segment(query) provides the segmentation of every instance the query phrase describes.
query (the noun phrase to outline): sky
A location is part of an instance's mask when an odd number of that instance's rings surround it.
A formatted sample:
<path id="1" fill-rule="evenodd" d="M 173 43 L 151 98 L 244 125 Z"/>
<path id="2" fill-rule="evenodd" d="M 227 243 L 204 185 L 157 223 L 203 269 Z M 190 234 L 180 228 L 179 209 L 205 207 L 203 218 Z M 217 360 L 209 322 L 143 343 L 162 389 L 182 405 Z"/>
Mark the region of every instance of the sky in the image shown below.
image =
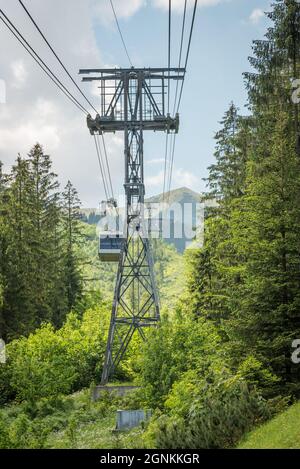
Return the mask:
<path id="1" fill-rule="evenodd" d="M 208 165 L 213 164 L 214 134 L 219 128 L 219 122 L 232 101 L 239 107 L 242 114 L 246 114 L 247 98 L 242 73 L 251 69 L 248 62 L 252 40 L 262 38 L 269 24 L 263 13 L 270 10 L 270 0 L 199 0 L 193 39 L 180 111 L 180 128 L 177 140 L 172 184 L 172 188 L 187 187 L 198 192 L 204 191 Z M 93 140 L 86 126 L 85 116 L 56 88 L 1 22 L 0 27 L 0 90 L 6 88 L 6 100 L 0 104 L 0 159 L 4 165 L 4 171 L 9 171 L 19 152 L 24 158 L 36 141 L 42 144 L 46 153 L 50 154 L 62 187 L 70 180 L 77 189 L 84 207 L 97 207 L 104 196 L 98 163 Z M 109 0 L 23 0 L 51 44 L 83 90 L 97 107 L 100 101 L 97 86 L 93 83 L 82 83 L 77 71 L 82 68 L 128 67 L 128 61 L 114 19 Z M 168 0 L 114 0 L 115 8 L 131 60 L 136 67 L 167 67 Z M 34 28 L 17 0 L 0 0 L 0 7 L 52 69 L 76 96 L 80 96 Z M 145 135 L 145 174 L 146 196 L 162 193 L 165 144 L 165 134 L 152 132 Z M 123 194 L 124 168 L 123 133 L 106 136 L 106 142 L 115 196 Z M 172 0 L 173 7 L 172 24 L 172 65 L 177 67 L 184 0 Z M 191 21 L 193 0 L 188 0 L 188 21 Z"/>

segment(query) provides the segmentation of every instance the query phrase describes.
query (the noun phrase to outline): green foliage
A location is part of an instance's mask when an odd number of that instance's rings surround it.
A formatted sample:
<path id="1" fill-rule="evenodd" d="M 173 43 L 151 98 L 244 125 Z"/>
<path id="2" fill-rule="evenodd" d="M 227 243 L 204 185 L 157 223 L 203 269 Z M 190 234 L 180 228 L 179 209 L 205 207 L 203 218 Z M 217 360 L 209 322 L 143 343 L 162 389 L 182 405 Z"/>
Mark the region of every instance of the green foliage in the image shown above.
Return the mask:
<path id="1" fill-rule="evenodd" d="M 20 413 L 14 420 L 10 422 L 6 419 L 0 416 L 0 449 L 42 449 L 45 447 L 45 443 L 49 433 L 49 431 L 43 422 L 39 420 L 32 421 L 25 413 Z"/>
<path id="2" fill-rule="evenodd" d="M 291 362 L 291 344 L 300 335 L 299 308 L 299 250 L 300 226 L 300 167 L 299 163 L 300 147 L 299 107 L 291 101 L 291 81 L 300 73 L 300 21 L 299 8 L 293 0 L 278 0 L 273 6 L 269 17 L 273 23 L 263 41 L 254 41 L 250 63 L 256 72 L 245 74 L 251 115 L 246 118 L 241 116 L 233 104 L 226 113 L 216 137 L 215 162 L 209 169 L 207 198 L 218 196 L 218 207 L 208 211 L 205 227 L 205 240 L 203 248 L 187 259 L 189 264 L 188 287 L 193 315 L 203 317 L 214 323 L 221 338 L 230 368 L 258 386 L 266 397 L 291 396 L 298 398 L 300 394 L 299 379 L 300 368 Z"/>
<path id="3" fill-rule="evenodd" d="M 300 304 L 299 246 L 300 232 L 300 140 L 299 107 L 291 101 L 291 81 L 300 74 L 300 11 L 294 0 L 277 0 L 268 16 L 273 23 L 263 41 L 254 41 L 250 63 L 255 72 L 245 74 L 250 116 L 243 117 L 232 103 L 226 112 L 216 135 L 215 163 L 209 167 L 207 199 L 217 198 L 218 206 L 207 210 L 204 247 L 185 253 L 187 271 L 183 269 L 182 257 L 159 241 L 155 242 L 155 266 L 163 307 L 163 317 L 158 329 L 147 332 L 146 345 L 136 334 L 117 374 L 120 379 L 136 378 L 143 389 L 125 399 L 106 397 L 92 405 L 86 397 L 62 398 L 61 394 L 79 390 L 99 379 L 109 320 L 110 309 L 102 299 L 111 301 L 116 267 L 97 262 L 97 241 L 95 228 L 79 221 L 79 203 L 76 191 L 69 182 L 61 197 L 49 157 L 37 143 L 26 159 L 18 158 L 9 177 L 0 173 L 0 335 L 13 341 L 7 345 L 8 362 L 0 368 L 1 404 L 16 397 L 22 404 L 0 413 L 0 447 L 117 447 L 141 445 L 163 448 L 227 448 L 235 446 L 244 434 L 300 396 L 299 367 L 291 363 L 291 344 L 300 334 L 299 310 Z M 126 408 L 148 407 L 156 411 L 142 442 L 140 430 L 128 437 L 113 433 L 114 412 L 119 404 Z M 101 286 L 101 295 L 82 295 L 84 276 L 92 289 Z"/>
<path id="4" fill-rule="evenodd" d="M 166 399 L 164 405 L 169 414 L 177 417 L 186 418 L 188 415 L 192 404 L 198 395 L 199 393 L 199 389 L 201 386 L 199 374 L 196 370 L 192 369 L 187 371 L 182 374 L 181 378 L 174 382 L 173 386 L 168 394 Z"/>
<path id="5" fill-rule="evenodd" d="M 254 391 L 250 391 L 246 384 L 242 382 L 236 382 L 231 386 L 221 383 L 216 387 L 212 386 L 206 391 L 205 395 L 195 400 L 193 405 L 187 418 L 161 416 L 158 420 L 149 427 L 148 432 L 153 433 L 156 448 L 161 448 L 176 449 L 180 448 L 189 449 L 209 449 L 232 448 L 237 443 L 244 433 L 256 425 L 269 417 L 269 412 L 266 404 L 258 394 Z"/>
<path id="6" fill-rule="evenodd" d="M 143 386 L 145 403 L 152 408 L 161 407 L 175 381 L 179 379 L 183 373 L 191 369 L 195 369 L 200 373 L 205 373 L 214 357 L 217 363 L 218 355 L 222 357 L 222 351 L 218 351 L 219 338 L 213 326 L 201 320 L 195 320 L 178 310 L 176 315 L 174 314 L 171 319 L 163 318 L 162 322 L 158 329 L 151 334 L 146 344 L 143 348 L 139 363 L 139 374 L 137 377 L 138 382 Z"/>
<path id="7" fill-rule="evenodd" d="M 60 256 L 64 256 L 64 280 L 66 291 L 69 312 L 73 308 L 82 292 L 82 281 L 78 261 L 78 255 L 76 251 L 76 246 L 82 241 L 83 235 L 80 219 L 80 206 L 81 204 L 76 190 L 72 185 L 69 180 L 62 195 L 62 218 L 64 238 L 63 249 Z"/>
<path id="8" fill-rule="evenodd" d="M 108 395 L 96 402 L 91 402 L 89 390 L 85 390 L 67 397 L 61 396 L 54 398 L 44 398 L 36 402 L 34 409 L 27 403 L 8 406 L 0 411 L 0 448 L 72 448 L 76 449 L 85 448 L 131 448 L 141 447 L 142 443 L 141 437 L 142 429 L 138 428 L 130 432 L 115 432 L 116 412 L 117 408 L 127 408 L 134 397 L 121 398 Z"/>
<path id="9" fill-rule="evenodd" d="M 104 306 L 99 312 L 99 308 L 87 310 L 80 320 L 74 313 L 70 313 L 64 326 L 56 332 L 50 324 L 43 325 L 27 338 L 16 339 L 7 345 L 7 363 L 0 368 L 1 379 L 1 387 L 3 403 L 15 396 L 20 400 L 32 403 L 43 398 L 56 398 L 61 394 L 66 394 L 89 385 L 101 375 L 102 357 L 105 349 L 106 339 L 102 331 L 108 329 L 109 313 Z"/>
<path id="10" fill-rule="evenodd" d="M 68 355 L 71 365 L 76 368 L 77 374 L 76 385 L 74 389 L 80 389 L 89 386 L 92 381 L 98 381 L 102 371 L 102 358 L 105 352 L 107 333 L 109 325 L 110 313 L 110 309 L 104 304 L 103 306 L 88 310 L 83 314 L 82 319 L 78 319 L 73 312 L 69 315 L 65 324 L 57 333 L 67 345 Z"/>
<path id="11" fill-rule="evenodd" d="M 260 389 L 264 396 L 268 396 L 268 392 L 272 394 L 272 389 L 274 385 L 279 382 L 279 378 L 275 375 L 271 373 L 270 369 L 264 367 L 262 363 L 252 356 L 248 356 L 238 367 L 236 375 L 238 379 L 244 380 L 253 387 Z"/>
<path id="12" fill-rule="evenodd" d="M 53 327 L 49 325 L 45 325 L 26 339 L 20 339 L 13 344 L 14 349 L 12 359 L 12 373 L 11 386 L 16 392 L 18 398 L 32 402 L 36 399 L 49 396 L 56 396 L 62 393 L 66 393 L 70 392 L 77 377 L 76 367 L 68 360 L 68 349 L 67 344 L 59 335 L 55 333 Z"/>
<path id="13" fill-rule="evenodd" d="M 52 171 L 51 159 L 43 150 L 41 144 L 36 144 L 30 152 L 27 159 L 23 159 L 19 156 L 9 175 L 0 175 L 0 209 L 1 213 L 0 232 L 0 333 L 7 341 L 22 335 L 26 336 L 44 322 L 50 322 L 57 327 L 62 325 L 67 314 L 80 296 L 82 291 L 81 276 L 79 269 L 79 259 L 75 249 L 81 238 L 78 228 L 79 201 L 75 190 L 69 182 L 61 198 L 57 176 Z"/>

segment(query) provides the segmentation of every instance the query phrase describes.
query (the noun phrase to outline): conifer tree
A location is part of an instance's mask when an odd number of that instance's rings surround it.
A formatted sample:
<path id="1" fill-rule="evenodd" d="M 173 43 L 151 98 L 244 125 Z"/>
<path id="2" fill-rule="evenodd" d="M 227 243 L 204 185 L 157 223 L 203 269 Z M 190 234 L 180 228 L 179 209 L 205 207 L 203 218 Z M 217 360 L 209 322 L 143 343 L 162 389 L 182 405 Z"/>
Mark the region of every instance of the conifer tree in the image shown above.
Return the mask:
<path id="1" fill-rule="evenodd" d="M 219 209 L 212 212 L 206 222 L 205 246 L 193 262 L 192 270 L 195 278 L 190 283 L 192 298 L 208 318 L 212 318 L 220 327 L 233 368 L 238 366 L 243 359 L 250 355 L 254 356 L 273 371 L 279 380 L 273 394 L 300 394 L 299 369 L 291 363 L 292 340 L 300 336 L 299 296 L 300 288 L 300 173 L 299 154 L 297 145 L 299 126 L 298 118 L 299 106 L 292 102 L 292 80 L 299 75 L 300 31 L 300 4 L 294 0 L 277 0 L 268 16 L 273 22 L 264 39 L 253 43 L 253 56 L 249 60 L 255 72 L 245 74 L 251 116 L 241 121 L 232 107 L 226 114 L 221 131 L 217 133 L 216 163 L 210 167 L 209 184 L 210 192 L 208 196 L 214 195 L 219 197 Z M 239 171 L 235 170 L 232 159 L 239 148 Z"/>
<path id="2" fill-rule="evenodd" d="M 5 327 L 3 312 L 4 297 L 5 283 L 5 264 L 7 240 L 7 236 L 6 229 L 7 229 L 6 222 L 6 214 L 7 191 L 7 179 L 2 170 L 3 165 L 0 160 L 0 338 L 4 337 Z"/>
<path id="3" fill-rule="evenodd" d="M 281 381 L 281 392 L 299 394 L 299 370 L 291 363 L 291 346 L 293 339 L 298 337 L 300 333 L 299 302 L 299 286 L 300 276 L 299 265 L 300 213 L 300 172 L 299 157 L 295 143 L 297 139 L 297 113 L 291 99 L 291 82 L 294 75 L 299 70 L 300 28 L 300 4 L 294 1 L 279 1 L 273 5 L 273 11 L 268 15 L 273 22 L 273 26 L 268 30 L 266 42 L 255 42 L 254 47 L 254 56 L 250 62 L 256 69 L 256 75 L 247 76 L 250 107 L 253 113 L 254 133 L 250 160 L 247 168 L 246 187 L 245 195 L 236 203 L 231 215 L 232 238 L 239 257 L 244 259 L 244 263 L 241 267 L 242 281 L 232 296 L 232 311 L 227 326 L 227 331 L 231 341 L 231 355 L 235 366 L 242 356 L 253 354 L 271 368 Z"/>
<path id="4" fill-rule="evenodd" d="M 78 246 L 82 239 L 82 234 L 80 218 L 80 207 L 81 203 L 76 190 L 73 186 L 69 180 L 62 195 L 63 213 L 64 248 L 65 258 L 65 282 L 68 308 L 70 311 L 82 293 L 82 285 L 79 262 Z"/>
<path id="5" fill-rule="evenodd" d="M 32 254 L 32 258 L 35 281 L 35 286 L 32 299 L 35 316 L 42 322 L 47 320 L 51 321 L 53 316 L 53 312 L 51 308 L 53 291 L 53 282 L 56 276 L 55 265 L 53 261 L 53 252 L 56 256 L 55 247 L 56 241 L 54 235 L 58 227 L 60 207 L 58 203 L 59 197 L 58 190 L 59 186 L 56 175 L 52 171 L 52 165 L 50 157 L 44 153 L 42 146 L 37 143 L 28 154 L 28 162 L 30 170 L 30 186 L 29 209 L 32 225 L 31 241 L 34 247 Z"/>
<path id="6" fill-rule="evenodd" d="M 36 325 L 35 316 L 32 307 L 32 297 L 34 286 L 32 275 L 33 269 L 32 258 L 32 254 L 34 247 L 31 243 L 32 224 L 28 208 L 29 204 L 30 190 L 30 174 L 28 162 L 19 156 L 10 176 L 7 207 L 5 212 L 6 234 L 7 238 L 3 270 L 6 284 L 3 305 L 3 313 L 7 337 L 12 338 L 20 334 L 26 334 L 29 330 L 33 330 Z"/>
<path id="7" fill-rule="evenodd" d="M 205 226 L 205 239 L 203 247 L 196 256 L 192 256 L 190 260 L 191 271 L 189 277 L 188 285 L 193 301 L 193 313 L 200 316 L 203 315 L 219 324 L 230 314 L 230 292 L 240 280 L 240 276 L 237 267 L 240 261 L 235 250 L 231 239 L 232 237 L 230 221 L 230 213 L 235 200 L 243 195 L 245 188 L 245 178 L 248 155 L 251 144 L 251 117 L 244 118 L 238 115 L 237 109 L 232 102 L 229 108 L 221 122 L 222 126 L 215 136 L 216 142 L 215 163 L 209 167 L 209 175 L 207 181 L 209 190 L 204 199 L 218 198 L 218 208 L 208 209 Z"/>
<path id="8" fill-rule="evenodd" d="M 247 137 L 249 133 L 249 120 L 238 115 L 238 110 L 232 102 L 229 108 L 221 122 L 221 129 L 215 134 L 216 146 L 216 150 L 214 155 L 216 162 L 208 168 L 209 172 L 209 176 L 207 180 L 209 191 L 207 197 L 212 198 L 216 198 L 224 200 L 242 195 L 246 161 L 247 155 Z"/>

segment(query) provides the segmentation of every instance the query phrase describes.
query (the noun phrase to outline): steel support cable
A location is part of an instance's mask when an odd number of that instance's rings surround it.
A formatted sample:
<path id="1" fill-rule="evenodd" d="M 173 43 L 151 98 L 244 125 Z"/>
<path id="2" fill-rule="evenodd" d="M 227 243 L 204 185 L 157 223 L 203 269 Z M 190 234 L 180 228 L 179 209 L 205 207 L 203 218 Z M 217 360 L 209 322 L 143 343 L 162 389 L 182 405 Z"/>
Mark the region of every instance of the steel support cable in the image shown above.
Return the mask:
<path id="1" fill-rule="evenodd" d="M 193 12 L 191 27 L 189 37 L 187 52 L 185 61 L 184 70 L 185 68 L 184 74 L 184 78 L 182 81 L 181 87 L 180 94 L 177 107 L 177 111 L 178 113 L 181 102 L 183 91 L 186 72 L 188 63 L 192 39 L 194 26 L 198 0 L 195 0 Z"/>
<path id="2" fill-rule="evenodd" d="M 172 23 L 171 25 L 172 15 L 172 4 L 171 0 L 169 0 L 168 26 L 168 69 L 170 69 L 171 57 L 171 31 Z M 168 131 L 166 135 L 165 152 L 164 172 L 163 193 L 163 204 L 165 200 L 166 183 L 167 179 L 167 171 L 168 155 L 169 137 L 169 133 Z M 170 110 L 170 70 L 168 70 L 168 94 L 167 101 L 168 99 L 167 108 L 167 112 L 169 116 Z"/>
<path id="3" fill-rule="evenodd" d="M 105 175 L 103 171 L 102 163 L 102 159 L 101 150 L 100 148 L 95 134 L 94 133 L 94 138 L 96 150 L 97 155 L 98 159 L 99 166 L 102 178 L 103 184 L 104 189 L 106 198 L 108 201 L 108 195 L 106 183 Z"/>
<path id="4" fill-rule="evenodd" d="M 180 106 L 182 98 L 185 76 L 189 58 L 192 39 L 195 20 L 198 0 L 195 0 L 192 19 L 191 27 L 190 31 L 188 44 L 187 51 L 184 68 L 185 68 L 184 74 L 184 78 L 182 81 L 180 92 L 176 113 L 180 112 L 179 111 Z M 169 192 L 170 192 L 172 177 L 174 164 L 174 160 L 176 144 L 176 134 L 174 137 L 173 144 L 171 160 L 170 168 L 169 185 Z"/>
<path id="5" fill-rule="evenodd" d="M 172 4 L 171 0 L 169 0 L 169 8 L 168 27 L 168 74 L 168 115 L 170 111 L 170 75 L 171 55 L 171 43 L 172 23 Z"/>
<path id="6" fill-rule="evenodd" d="M 48 77 L 77 108 L 86 115 L 90 113 L 80 104 L 80 103 L 69 91 L 35 51 L 24 37 L 9 19 L 5 13 L 0 8 L 0 19 L 22 46 L 29 54 Z M 100 164 L 101 174 L 103 174 L 100 157 L 100 145 L 97 153 L 99 164 Z M 106 196 L 108 199 L 107 192 L 107 184 L 103 178 L 105 189 Z M 97 144 L 96 149 L 97 151 Z"/>
<path id="7" fill-rule="evenodd" d="M 164 167 L 164 174 L 163 191 L 163 204 L 165 200 L 166 183 L 167 169 L 167 165 L 168 157 L 167 159 L 168 153 L 169 141 L 168 137 L 169 135 L 167 132 L 165 143 L 165 150 Z"/>
<path id="8" fill-rule="evenodd" d="M 104 152 L 106 163 L 107 170 L 109 181 L 110 188 L 113 202 L 116 202 L 112 181 L 111 174 L 108 157 L 107 149 L 103 133 L 102 136 L 102 140 Z M 114 207 L 117 217 L 119 216 L 119 211 L 118 206 L 114 205 Z"/>
<path id="9" fill-rule="evenodd" d="M 51 70 L 41 58 L 24 37 L 14 25 L 3 11 L 4 10 L 0 9 L 0 19 L 24 48 L 36 62 L 40 67 L 55 84 L 65 95 L 68 99 L 80 109 L 85 115 L 89 114 L 85 108 L 72 94 L 63 84 L 60 80 Z"/>
<path id="10" fill-rule="evenodd" d="M 98 113 L 98 112 L 90 101 L 78 85 L 68 70 L 47 39 L 30 13 L 27 8 L 24 4 L 22 0 L 19 0 L 19 2 L 22 7 L 39 33 L 60 64 L 79 92 L 95 112 Z"/>
<path id="11" fill-rule="evenodd" d="M 107 170 L 109 181 L 110 188 L 112 197 L 114 200 L 114 194 L 112 182 L 110 168 L 109 169 L 109 164 L 107 150 L 103 134 L 102 135 L 102 140 L 104 152 L 106 163 Z"/>
<path id="12" fill-rule="evenodd" d="M 107 175 L 107 170 L 105 164 L 104 158 L 103 156 L 103 152 L 101 148 L 100 135 L 100 133 L 97 133 L 96 136 L 99 150 L 103 172 L 105 180 L 106 187 L 108 196 L 108 199 L 106 200 L 111 200 L 113 197 L 113 195 L 110 189 L 109 182 Z"/>
<path id="13" fill-rule="evenodd" d="M 174 158 L 174 154 L 176 142 L 176 134 L 172 135 L 170 149 L 170 154 L 169 158 L 170 162 L 169 167 L 169 172 L 168 189 L 167 191 L 168 195 L 168 201 L 171 187 L 171 183 L 173 167 Z M 183 19 L 182 24 L 181 37 L 179 53 L 178 68 L 182 67 L 181 66 L 182 55 L 183 49 L 184 38 L 185 28 L 186 17 L 187 5 L 187 0 L 185 0 L 184 6 Z M 174 101 L 173 114 L 174 116 L 176 111 L 176 106 L 179 88 L 179 80 L 177 80 L 176 85 L 175 97 Z M 178 78 L 179 76 L 179 71 L 178 73 Z"/>
<path id="14" fill-rule="evenodd" d="M 178 68 L 181 68 L 181 64 L 183 48 L 184 38 L 185 28 L 186 16 L 187 4 L 187 0 L 185 0 L 184 9 L 182 26 L 181 37 L 180 48 L 179 55 Z M 179 85 L 179 80 L 177 80 L 176 83 L 175 99 L 174 102 L 173 115 L 175 115 L 176 109 L 176 104 L 178 95 Z M 180 75 L 178 71 L 178 78 L 179 76 Z"/>
<path id="15" fill-rule="evenodd" d="M 121 30 L 116 12 L 112 0 L 109 0 L 113 13 L 115 20 L 123 45 L 124 49 L 131 67 L 133 67 L 133 64 L 129 55 L 127 47 Z"/>
<path id="16" fill-rule="evenodd" d="M 170 160 L 169 171 L 168 190 L 168 202 L 169 202 L 171 186 L 173 173 L 174 160 L 176 144 L 176 139 L 177 135 L 173 133 L 172 138 L 173 136 L 172 141 L 170 147 Z"/>
<path id="17" fill-rule="evenodd" d="M 51 45 L 33 17 L 25 5 L 22 0 L 19 0 L 19 2 L 22 7 L 47 45 L 64 70 L 82 96 L 95 112 L 98 113 L 97 109 L 93 105 L 78 85 L 64 64 L 60 58 Z M 112 196 L 113 198 L 113 189 L 111 179 L 109 166 L 104 138 L 102 134 L 103 145 L 106 159 L 107 169 L 109 176 L 110 185 Z M 99 141 L 98 144 L 99 146 Z"/>

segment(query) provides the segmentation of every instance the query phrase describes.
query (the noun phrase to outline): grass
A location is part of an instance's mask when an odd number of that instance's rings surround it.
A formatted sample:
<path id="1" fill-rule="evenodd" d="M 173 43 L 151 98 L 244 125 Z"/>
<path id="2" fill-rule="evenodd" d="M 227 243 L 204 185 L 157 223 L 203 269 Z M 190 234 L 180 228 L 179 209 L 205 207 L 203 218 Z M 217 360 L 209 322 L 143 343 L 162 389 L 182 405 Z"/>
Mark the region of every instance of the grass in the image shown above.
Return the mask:
<path id="1" fill-rule="evenodd" d="M 71 433 L 69 429 L 68 429 L 50 434 L 48 438 L 45 447 L 52 449 L 68 449 L 72 448 L 79 449 L 121 449 L 136 448 L 140 446 L 139 443 L 142 431 L 140 428 L 126 432 L 115 432 L 115 413 L 113 412 L 106 417 L 97 419 L 93 422 L 88 422 L 83 424 L 79 424 L 75 431 Z"/>
<path id="2" fill-rule="evenodd" d="M 290 408 L 274 418 L 274 419 L 263 425 L 246 435 L 238 447 L 240 449 L 300 449 L 300 403 L 297 403 L 290 407 Z"/>
<path id="3" fill-rule="evenodd" d="M 42 448 L 53 449 L 121 449 L 138 448 L 143 446 L 142 438 L 143 430 L 141 426 L 131 430 L 120 432 L 115 430 L 116 424 L 116 410 L 122 408 L 135 408 L 134 396 L 121 398 L 106 395 L 101 399 L 93 403 L 90 398 L 90 390 L 85 390 L 69 396 L 61 397 L 56 403 L 49 400 L 39 401 L 35 409 L 30 409 L 24 404 L 13 404 L 0 409 L 0 448 L 4 448 L 1 444 L 1 419 L 3 429 L 3 422 L 8 431 L 9 437 L 13 439 L 7 443 L 8 447 L 25 448 L 37 448 L 36 432 L 45 431 L 46 436 L 42 444 Z M 29 419 L 33 426 L 24 428 L 16 427 L 16 423 L 23 417 Z M 24 432 L 26 432 L 26 437 L 24 440 Z"/>

